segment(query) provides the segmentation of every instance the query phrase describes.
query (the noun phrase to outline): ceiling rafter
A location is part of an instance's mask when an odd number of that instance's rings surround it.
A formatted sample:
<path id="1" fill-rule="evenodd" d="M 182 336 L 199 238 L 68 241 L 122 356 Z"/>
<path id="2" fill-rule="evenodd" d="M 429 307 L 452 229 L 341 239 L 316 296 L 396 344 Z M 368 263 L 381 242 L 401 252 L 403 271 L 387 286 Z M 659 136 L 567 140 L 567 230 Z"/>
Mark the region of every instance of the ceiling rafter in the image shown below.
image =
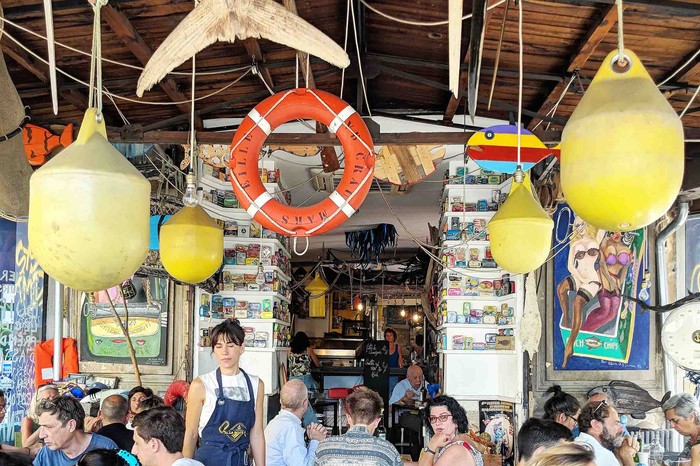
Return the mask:
<path id="1" fill-rule="evenodd" d="M 145 66 L 153 55 L 153 51 L 140 34 L 133 26 L 127 17 L 120 11 L 108 4 L 101 9 L 101 14 L 112 30 L 131 53 L 138 59 L 141 64 Z M 159 82 L 159 85 L 170 99 L 174 102 L 182 102 L 191 100 L 180 91 L 176 82 L 171 78 L 165 78 Z M 191 110 L 189 103 L 178 103 L 176 106 L 182 113 L 189 114 Z M 203 129 L 203 123 L 201 117 L 195 116 L 195 128 L 199 129 Z"/>
<path id="2" fill-rule="evenodd" d="M 265 66 L 265 60 L 261 49 L 259 40 L 255 38 L 248 38 L 242 41 L 248 54 L 258 65 L 257 69 L 261 76 L 270 87 L 271 89 L 275 89 L 274 81 L 270 72 L 267 66 Z"/>
<path id="3" fill-rule="evenodd" d="M 593 26 L 580 42 L 575 53 L 572 55 L 566 70 L 567 75 L 573 73 L 584 65 L 600 43 L 610 31 L 617 20 L 617 7 L 613 4 L 603 6 Z M 553 88 L 535 113 L 546 115 L 554 106 L 559 98 L 566 88 L 568 80 L 563 80 Z M 541 119 L 537 118 L 533 118 L 528 125 L 528 129 L 532 130 L 538 123 Z M 627 8 L 627 5 L 623 5 L 623 10 Z"/>
<path id="4" fill-rule="evenodd" d="M 447 123 L 451 123 L 455 115 L 461 101 L 464 96 L 463 91 L 468 86 L 469 73 L 468 68 L 471 45 L 471 40 L 465 52 L 465 54 L 462 67 L 460 72 L 459 83 L 459 93 L 458 97 L 451 95 L 443 116 L 443 121 Z M 494 0 L 488 0 L 486 7 L 487 9 L 483 27 L 485 31 L 488 27 L 488 24 L 494 12 L 495 8 L 491 8 L 492 4 L 497 2 Z"/>
<path id="5" fill-rule="evenodd" d="M 9 40 L 3 40 L 1 44 L 2 51 L 19 65 L 33 75 L 42 82 L 48 85 L 50 81 L 47 66 L 35 59 L 13 42 Z M 81 90 L 73 88 L 69 89 L 63 89 L 59 84 L 59 93 L 62 99 L 68 102 L 81 112 L 85 112 L 88 107 L 88 95 Z M 105 119 L 110 122 L 114 120 L 111 116 L 105 114 Z"/>
<path id="6" fill-rule="evenodd" d="M 297 54 L 298 65 L 301 71 L 306 87 L 311 88 L 315 88 L 316 86 L 313 71 L 310 66 L 309 54 L 297 50 Z M 323 146 L 320 153 L 323 169 L 323 171 L 329 173 L 339 169 L 340 165 L 334 146 Z M 283 0 L 284 6 L 291 12 L 298 15 L 298 12 L 295 0 Z M 328 133 L 328 128 L 320 122 L 316 122 L 316 133 L 323 134 Z"/>

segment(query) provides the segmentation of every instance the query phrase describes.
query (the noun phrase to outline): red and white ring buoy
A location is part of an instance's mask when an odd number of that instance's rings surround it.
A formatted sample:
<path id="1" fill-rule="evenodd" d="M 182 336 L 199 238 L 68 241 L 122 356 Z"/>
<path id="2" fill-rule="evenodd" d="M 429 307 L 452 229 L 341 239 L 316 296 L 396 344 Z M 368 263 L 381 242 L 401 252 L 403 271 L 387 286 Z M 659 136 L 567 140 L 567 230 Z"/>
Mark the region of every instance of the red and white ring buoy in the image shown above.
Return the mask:
<path id="1" fill-rule="evenodd" d="M 369 191 L 373 177 L 375 158 L 374 149 L 369 130 L 358 113 L 348 104 L 334 95 L 316 89 L 300 88 L 272 95 L 261 102 L 245 117 L 235 134 L 232 142 L 229 164 L 231 171 L 231 183 L 241 206 L 247 210 L 248 214 L 266 228 L 287 236 L 304 237 L 318 235 L 338 227 L 357 211 Z M 293 207 L 284 205 L 273 198 L 261 181 L 258 170 L 258 156 L 268 135 L 281 124 L 300 118 L 315 120 L 324 124 L 336 134 L 342 145 L 345 157 L 345 168 L 341 180 L 336 189 L 329 197 L 314 205 L 303 207 Z"/>

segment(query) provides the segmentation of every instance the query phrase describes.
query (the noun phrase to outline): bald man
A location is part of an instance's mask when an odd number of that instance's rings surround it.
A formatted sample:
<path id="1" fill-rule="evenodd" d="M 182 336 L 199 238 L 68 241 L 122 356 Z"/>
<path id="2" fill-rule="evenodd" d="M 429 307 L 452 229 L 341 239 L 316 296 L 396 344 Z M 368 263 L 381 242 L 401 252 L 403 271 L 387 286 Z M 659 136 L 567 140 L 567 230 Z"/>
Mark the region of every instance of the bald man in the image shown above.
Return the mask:
<path id="1" fill-rule="evenodd" d="M 389 404 L 392 405 L 398 403 L 409 405 L 420 398 L 420 390 L 423 386 L 424 379 L 421 367 L 417 365 L 411 365 L 407 371 L 407 377 L 396 385 L 390 397 Z"/>
<path id="2" fill-rule="evenodd" d="M 306 429 L 309 440 L 308 448 L 304 441 L 304 430 L 301 425 L 301 421 L 309 403 L 307 387 L 301 380 L 294 379 L 287 382 L 282 388 L 280 395 L 281 410 L 275 418 L 271 420 L 265 429 L 266 461 L 266 466 L 314 466 L 316 450 L 320 441 L 326 438 L 326 431 L 324 427 L 316 423 L 311 423 Z"/>
<path id="3" fill-rule="evenodd" d="M 111 439 L 122 449 L 130 452 L 134 444 L 133 435 L 133 431 L 126 427 L 127 418 L 129 407 L 128 402 L 125 397 L 117 394 L 106 397 L 103 401 L 101 407 L 98 417 L 101 418 L 103 428 L 99 429 L 97 433 Z"/>

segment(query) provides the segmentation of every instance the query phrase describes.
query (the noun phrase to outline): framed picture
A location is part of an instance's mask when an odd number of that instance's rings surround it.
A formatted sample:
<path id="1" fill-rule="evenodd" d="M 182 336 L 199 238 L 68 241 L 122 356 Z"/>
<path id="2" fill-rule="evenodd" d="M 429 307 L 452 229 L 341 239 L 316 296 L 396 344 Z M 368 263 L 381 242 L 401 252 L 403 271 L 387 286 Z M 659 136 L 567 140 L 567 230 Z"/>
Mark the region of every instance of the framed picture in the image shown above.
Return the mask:
<path id="1" fill-rule="evenodd" d="M 646 389 L 658 389 L 659 385 L 655 358 L 649 356 L 656 354 L 656 339 L 649 336 L 656 334 L 655 323 L 648 312 L 644 312 L 624 296 L 638 297 L 645 268 L 644 259 L 648 244 L 644 228 L 629 232 L 606 232 L 587 224 L 571 210 L 567 204 L 561 202 L 554 214 L 555 225 L 553 243 L 556 254 L 545 266 L 546 302 L 543 323 L 545 334 L 536 357 L 538 368 L 536 390 L 544 390 L 553 383 L 575 392 L 617 379 L 631 380 Z M 591 384 L 581 388 L 580 380 L 587 380 Z"/>
<path id="2" fill-rule="evenodd" d="M 72 320 L 73 332 L 79 336 L 79 361 L 81 373 L 100 374 L 113 374 L 120 377 L 134 372 L 126 339 L 109 305 L 108 295 L 112 300 L 117 314 L 124 325 L 127 309 L 129 314 L 128 329 L 141 374 L 166 376 L 176 373 L 181 367 L 174 361 L 182 361 L 185 356 L 187 338 L 175 338 L 175 334 L 187 337 L 188 323 L 191 319 L 187 298 L 187 286 L 181 286 L 159 276 L 133 277 L 134 289 L 126 304 L 116 288 L 94 293 L 94 302 L 89 301 L 87 294 L 73 290 L 71 294 L 71 307 L 78 310 L 80 318 Z M 157 383 L 161 380 L 157 376 L 152 383 Z"/>

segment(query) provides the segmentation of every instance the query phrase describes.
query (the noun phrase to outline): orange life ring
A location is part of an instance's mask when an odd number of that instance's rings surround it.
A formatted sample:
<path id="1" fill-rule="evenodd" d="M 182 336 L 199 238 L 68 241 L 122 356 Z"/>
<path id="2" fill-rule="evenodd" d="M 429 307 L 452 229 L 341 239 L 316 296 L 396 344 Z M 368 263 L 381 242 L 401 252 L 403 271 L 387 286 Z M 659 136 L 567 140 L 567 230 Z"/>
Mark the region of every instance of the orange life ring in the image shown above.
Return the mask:
<path id="1" fill-rule="evenodd" d="M 36 343 L 34 351 L 35 369 L 35 384 L 37 388 L 42 385 L 53 381 L 53 371 L 54 339 Z M 66 378 L 71 373 L 79 373 L 77 346 L 75 340 L 71 338 L 62 338 L 62 352 L 63 360 L 61 366 L 61 378 Z"/>
<path id="2" fill-rule="evenodd" d="M 180 398 L 186 401 L 190 385 L 187 381 L 183 380 L 176 380 L 170 384 L 165 393 L 163 399 L 164 403 L 168 406 L 173 406 L 176 402 Z"/>
<path id="3" fill-rule="evenodd" d="M 233 138 L 229 163 L 232 185 L 239 202 L 249 215 L 265 227 L 286 236 L 305 237 L 318 235 L 338 227 L 357 211 L 368 193 L 373 179 L 375 157 L 373 145 L 369 131 L 359 114 L 348 104 L 334 95 L 316 89 L 300 88 L 272 95 L 254 107 L 243 120 Z M 274 199 L 264 186 L 258 173 L 258 157 L 267 136 L 281 124 L 298 118 L 315 120 L 324 124 L 336 134 L 342 145 L 345 157 L 345 169 L 340 182 L 336 189 L 329 197 L 314 205 L 303 207 L 286 206 Z"/>

